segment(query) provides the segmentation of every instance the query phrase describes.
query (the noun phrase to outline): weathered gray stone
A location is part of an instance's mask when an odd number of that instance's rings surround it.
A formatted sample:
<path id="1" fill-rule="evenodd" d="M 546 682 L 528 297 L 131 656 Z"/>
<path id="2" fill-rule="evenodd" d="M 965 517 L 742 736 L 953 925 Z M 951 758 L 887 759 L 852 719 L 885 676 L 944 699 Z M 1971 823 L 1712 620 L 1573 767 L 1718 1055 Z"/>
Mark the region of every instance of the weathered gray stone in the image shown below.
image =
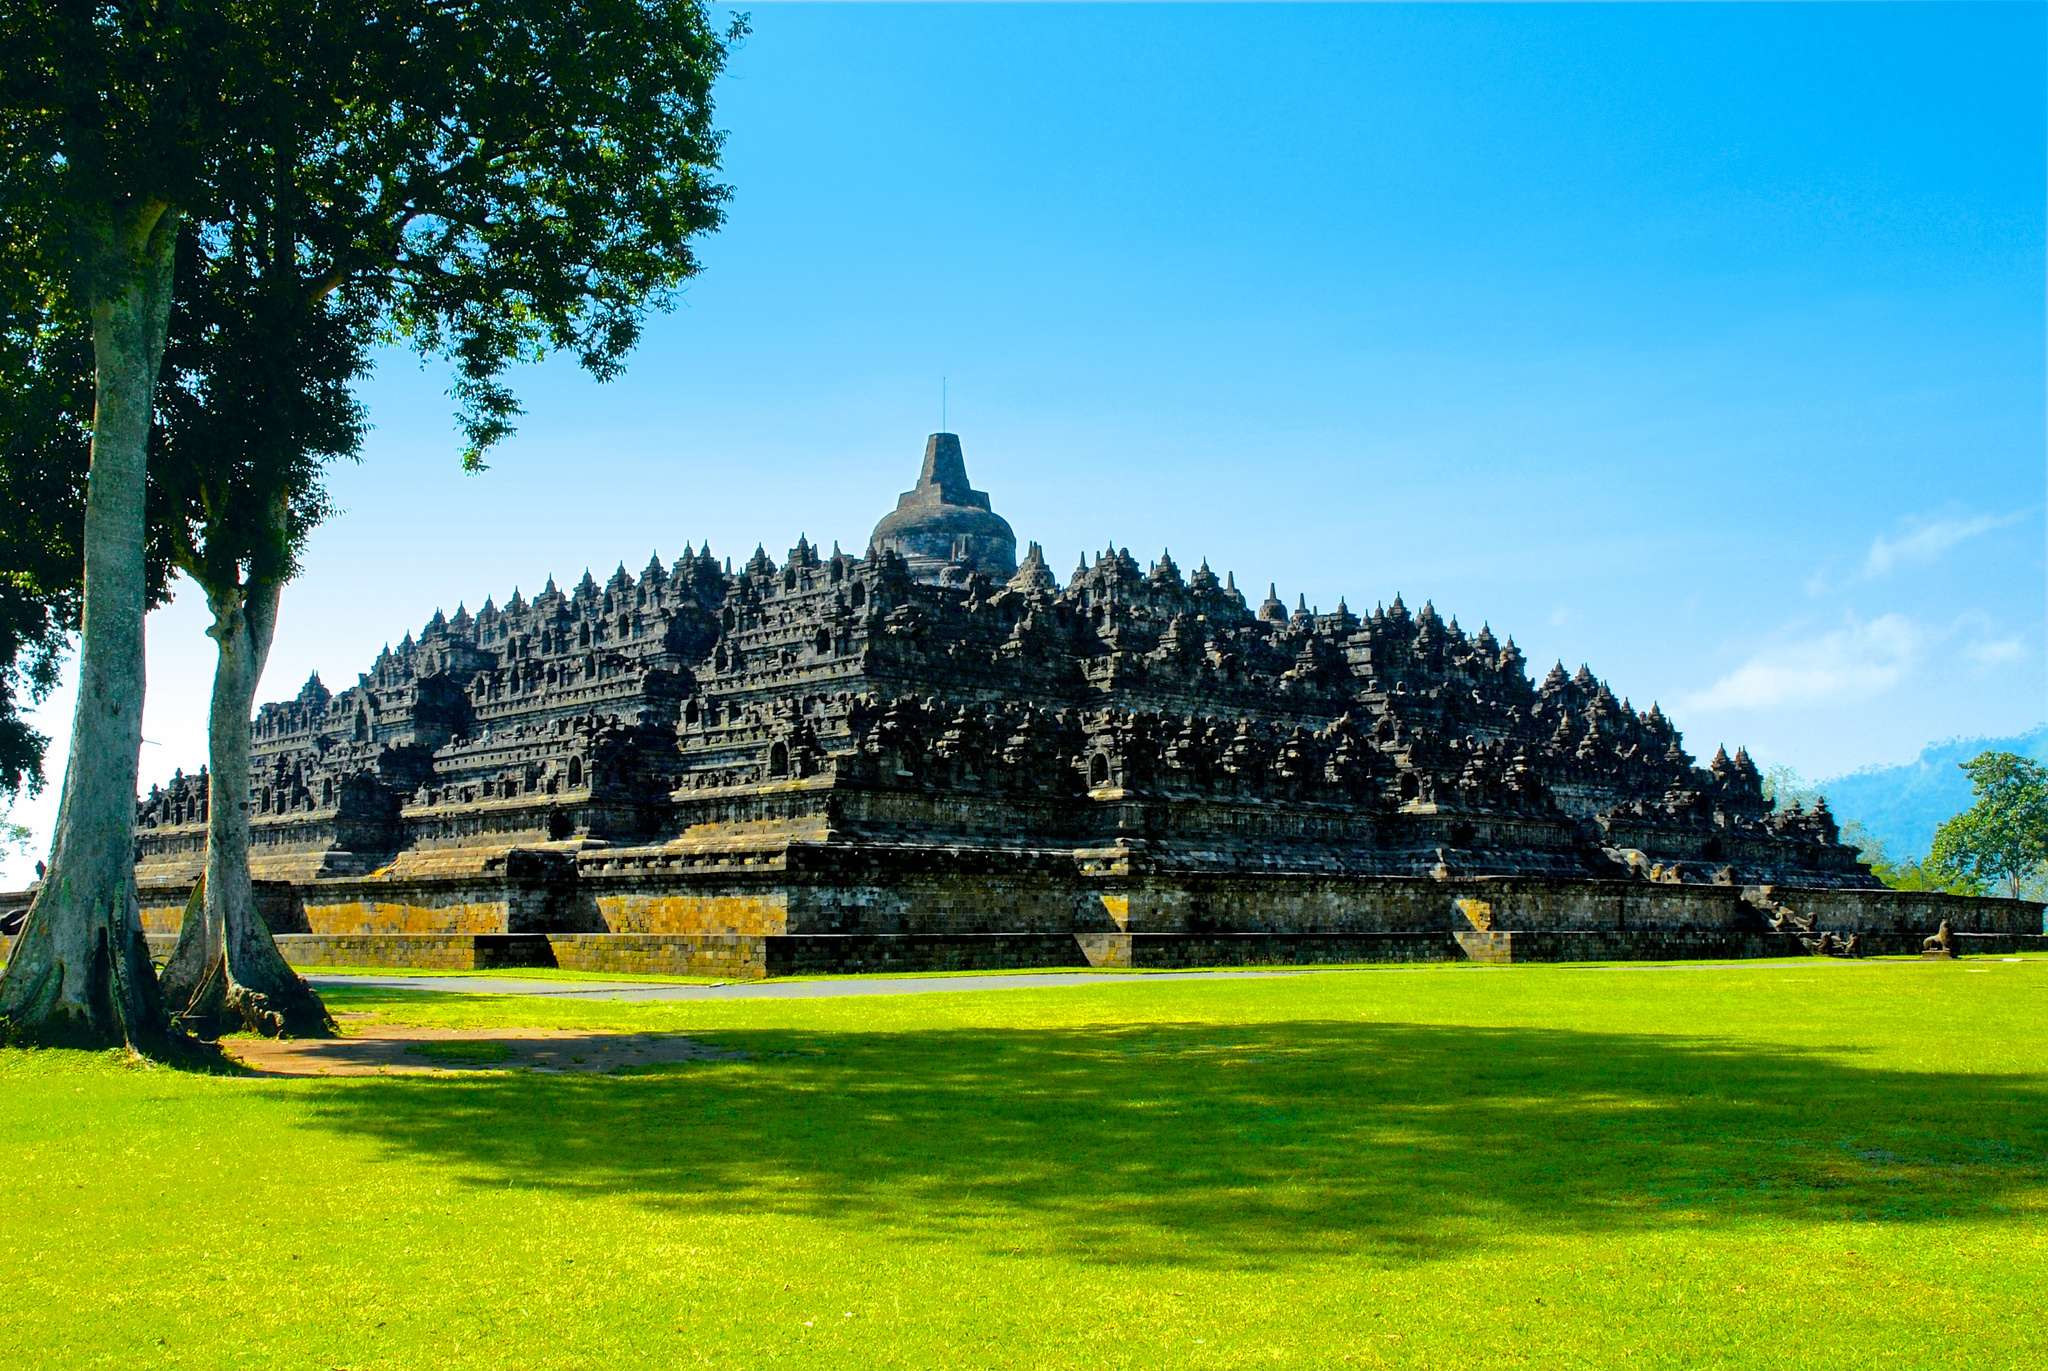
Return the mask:
<path id="1" fill-rule="evenodd" d="M 1774 814 L 1745 751 L 1698 766 L 1659 707 L 1639 712 L 1583 667 L 1531 682 L 1516 644 L 1394 600 L 1364 616 L 1286 608 L 1276 592 L 1254 613 L 1232 579 L 1107 547 L 1059 586 L 1035 543 L 1018 566 L 1011 529 L 968 482 L 957 438 L 936 434 L 919 477 L 858 558 L 800 543 L 779 566 L 760 548 L 738 571 L 703 549 L 626 573 L 432 618 L 338 693 L 313 678 L 292 699 L 258 711 L 251 779 L 255 874 L 288 893 L 283 926 L 330 936 L 539 933 L 724 938 L 986 938 L 944 957 L 1041 959 L 1075 937 L 1106 959 L 1134 956 L 1132 937 L 1214 938 L 1207 955 L 1238 961 L 1255 945 L 1314 960 L 1396 945 L 1395 956 L 1460 955 L 1446 899 L 1475 880 L 1510 880 L 1471 939 L 1580 927 L 1578 910 L 1653 908 L 1642 929 L 1699 929 L 1702 951 L 1773 928 L 1902 936 L 1864 867 L 1823 806 Z M 152 927 L 171 926 L 204 852 L 204 773 L 155 789 L 142 801 L 138 874 Z M 816 963 L 831 941 L 803 951 L 702 952 L 754 966 Z M 867 942 L 855 962 L 909 965 L 898 944 Z M 1626 936 L 1627 916 L 1600 913 L 1588 927 Z M 1950 907 L 1920 902 L 1926 932 Z M 1828 890 L 1858 898 L 1823 915 Z M 687 955 L 640 949 L 649 966 Z"/>

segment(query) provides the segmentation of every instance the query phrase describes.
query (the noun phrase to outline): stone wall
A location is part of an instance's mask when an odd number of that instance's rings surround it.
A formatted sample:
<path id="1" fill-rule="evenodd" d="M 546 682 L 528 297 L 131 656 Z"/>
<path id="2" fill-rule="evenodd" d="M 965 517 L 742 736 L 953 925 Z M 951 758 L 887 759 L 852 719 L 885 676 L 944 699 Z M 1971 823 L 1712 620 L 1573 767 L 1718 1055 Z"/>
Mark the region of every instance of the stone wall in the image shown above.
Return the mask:
<path id="1" fill-rule="evenodd" d="M 184 910 L 192 892 L 192 880 L 141 884 L 138 888 L 141 921 L 146 934 L 176 934 L 182 923 Z M 257 880 L 253 885 L 259 911 L 274 934 L 309 932 L 304 905 L 296 885 L 288 882 Z"/>
<path id="2" fill-rule="evenodd" d="M 909 848 L 856 850 L 790 845 L 777 856 L 727 854 L 716 862 L 669 865 L 660 851 L 519 852 L 470 866 L 258 886 L 266 917 L 276 931 L 335 935 L 544 933 L 703 937 L 833 935 L 953 937 L 1023 934 L 1400 934 L 1498 930 L 1600 933 L 1640 939 L 1659 932 L 1765 932 L 1770 911 L 1789 907 L 1819 931 L 1924 936 L 1946 919 L 1957 933 L 2042 934 L 2044 907 L 2034 902 L 1883 890 L 1756 888 L 1519 876 L 1454 879 L 1342 876 L 1281 871 L 1259 874 L 1142 872 L 1079 861 L 1073 852 Z M 153 887 L 144 891 L 144 925 L 151 932 L 175 932 L 189 887 Z"/>
<path id="3" fill-rule="evenodd" d="M 1967 898 L 1937 893 L 1884 890 L 1758 888 L 1759 895 L 1783 903 L 1816 920 L 1816 926 L 1842 932 L 1930 932 L 1945 919 L 1956 932 L 1996 934 L 2041 934 L 2048 931 L 2042 903 L 1998 897 Z"/>
<path id="4" fill-rule="evenodd" d="M 551 965 L 547 938 L 539 935 L 399 933 L 359 935 L 327 934 L 280 935 L 276 940 L 287 961 L 296 966 L 365 966 L 452 970 L 470 970 Z"/>
<path id="5" fill-rule="evenodd" d="M 288 964 L 303 969 L 338 966 L 439 970 L 482 970 L 553 966 L 547 938 L 543 935 L 411 934 L 398 933 L 361 935 L 281 934 L 275 939 Z M 154 933 L 146 935 L 152 958 L 160 964 L 170 956 L 176 941 L 175 933 Z"/>
<path id="6" fill-rule="evenodd" d="M 289 959 L 304 965 L 347 963 L 431 967 L 554 965 L 619 974 L 667 973 L 741 978 L 809 972 L 1099 965 L 1125 967 L 1443 960 L 1522 961 L 1736 958 L 1803 954 L 1796 935 L 1769 931 L 1769 914 L 1784 908 L 1841 937 L 1861 933 L 1866 952 L 1911 953 L 1945 919 L 1969 950 L 2000 953 L 2048 946 L 2041 904 L 1882 890 L 1757 888 L 1520 876 L 1441 880 L 1276 871 L 1260 874 L 1146 871 L 1134 853 L 788 844 L 776 849 L 680 854 L 667 848 L 419 852 L 373 876 L 259 885 L 259 897 Z M 190 887 L 156 886 L 143 890 L 145 927 L 167 952 Z"/>
<path id="7" fill-rule="evenodd" d="M 776 874 L 735 872 L 682 882 L 646 874 L 580 881 L 570 917 L 557 926 L 565 932 L 702 936 L 767 935 L 788 931 L 791 891 Z"/>
<path id="8" fill-rule="evenodd" d="M 576 889 L 574 863 L 567 854 L 536 850 L 498 852 L 442 850 L 408 855 L 406 862 L 372 876 L 327 878 L 296 883 L 257 881 L 258 906 L 273 933 L 348 935 L 516 934 L 545 932 L 571 922 Z M 140 887 L 142 919 L 146 933 L 175 933 L 181 924 L 191 883 Z"/>
<path id="9" fill-rule="evenodd" d="M 760 979 L 770 974 L 767 948 L 775 939 L 756 935 L 647 935 L 623 933 L 619 934 L 551 934 L 546 940 L 553 965 L 568 969 L 626 976 L 655 975 L 713 976 L 728 979 Z"/>
<path id="10" fill-rule="evenodd" d="M 1210 933 L 1138 933 L 1080 936 L 1091 965 L 1140 969 L 1455 961 L 1463 958 L 1458 944 L 1448 930 L 1394 932 Z"/>

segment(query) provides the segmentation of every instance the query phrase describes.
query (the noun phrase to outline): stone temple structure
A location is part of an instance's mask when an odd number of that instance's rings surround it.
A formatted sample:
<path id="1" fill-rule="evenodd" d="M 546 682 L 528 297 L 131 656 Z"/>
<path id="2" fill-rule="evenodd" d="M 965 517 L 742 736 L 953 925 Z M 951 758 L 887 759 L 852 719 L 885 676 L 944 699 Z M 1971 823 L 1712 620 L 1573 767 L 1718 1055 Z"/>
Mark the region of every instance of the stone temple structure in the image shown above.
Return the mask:
<path id="1" fill-rule="evenodd" d="M 1824 808 L 1774 812 L 1744 751 L 1698 764 L 1657 705 L 1641 711 L 1584 668 L 1531 675 L 1514 641 L 1395 598 L 1365 614 L 1245 598 L 1231 577 L 1107 546 L 1061 579 L 970 484 L 958 438 L 933 434 L 919 476 L 857 556 L 800 542 L 779 562 L 758 546 L 740 566 L 690 547 L 678 559 L 431 616 L 339 691 L 316 678 L 256 716 L 251 784 L 256 870 L 270 919 L 294 959 L 432 965 L 546 964 L 745 975 L 842 968 L 1763 954 L 1829 930 L 1869 947 L 1912 947 L 1943 918 L 1985 947 L 2040 940 L 2040 906 L 1881 891 Z M 202 862 L 204 775 L 183 776 L 142 799 L 138 873 L 152 931 L 171 932 Z"/>

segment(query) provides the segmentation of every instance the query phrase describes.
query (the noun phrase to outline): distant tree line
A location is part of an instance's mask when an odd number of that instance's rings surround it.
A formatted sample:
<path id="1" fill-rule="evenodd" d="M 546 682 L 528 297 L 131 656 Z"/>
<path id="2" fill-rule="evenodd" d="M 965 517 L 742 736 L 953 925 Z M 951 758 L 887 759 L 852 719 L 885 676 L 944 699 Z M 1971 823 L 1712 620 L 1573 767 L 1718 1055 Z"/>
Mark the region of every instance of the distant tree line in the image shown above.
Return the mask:
<path id="1" fill-rule="evenodd" d="M 1850 818 L 1842 827 L 1843 840 L 1856 847 L 1882 883 L 1893 889 L 1975 895 L 2002 894 L 2017 898 L 2048 899 L 2048 766 L 2011 752 L 1987 751 L 1959 765 L 1973 783 L 1973 804 L 1939 825 L 1926 859 L 1896 858 L 1861 823 Z M 1810 807 L 1823 796 L 1789 767 L 1772 767 L 1765 776 L 1765 792 L 1777 808 Z"/>

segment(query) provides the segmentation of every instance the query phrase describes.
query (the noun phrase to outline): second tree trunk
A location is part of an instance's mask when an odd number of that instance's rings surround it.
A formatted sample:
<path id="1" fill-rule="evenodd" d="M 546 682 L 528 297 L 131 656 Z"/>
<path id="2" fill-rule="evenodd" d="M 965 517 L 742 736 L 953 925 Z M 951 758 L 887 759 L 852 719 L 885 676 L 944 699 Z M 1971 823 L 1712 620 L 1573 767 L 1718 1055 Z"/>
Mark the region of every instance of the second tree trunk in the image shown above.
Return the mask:
<path id="1" fill-rule="evenodd" d="M 317 1036 L 332 1032 L 332 1023 L 317 993 L 287 965 L 256 905 L 249 864 L 251 824 L 249 812 L 252 703 L 271 641 L 281 586 L 256 580 L 251 586 L 207 590 L 214 621 L 208 632 L 217 642 L 217 662 L 209 718 L 209 791 L 204 878 L 189 904 L 176 947 L 163 976 L 165 999 L 190 1030 L 209 1034 L 243 1028 L 270 1036 Z"/>

